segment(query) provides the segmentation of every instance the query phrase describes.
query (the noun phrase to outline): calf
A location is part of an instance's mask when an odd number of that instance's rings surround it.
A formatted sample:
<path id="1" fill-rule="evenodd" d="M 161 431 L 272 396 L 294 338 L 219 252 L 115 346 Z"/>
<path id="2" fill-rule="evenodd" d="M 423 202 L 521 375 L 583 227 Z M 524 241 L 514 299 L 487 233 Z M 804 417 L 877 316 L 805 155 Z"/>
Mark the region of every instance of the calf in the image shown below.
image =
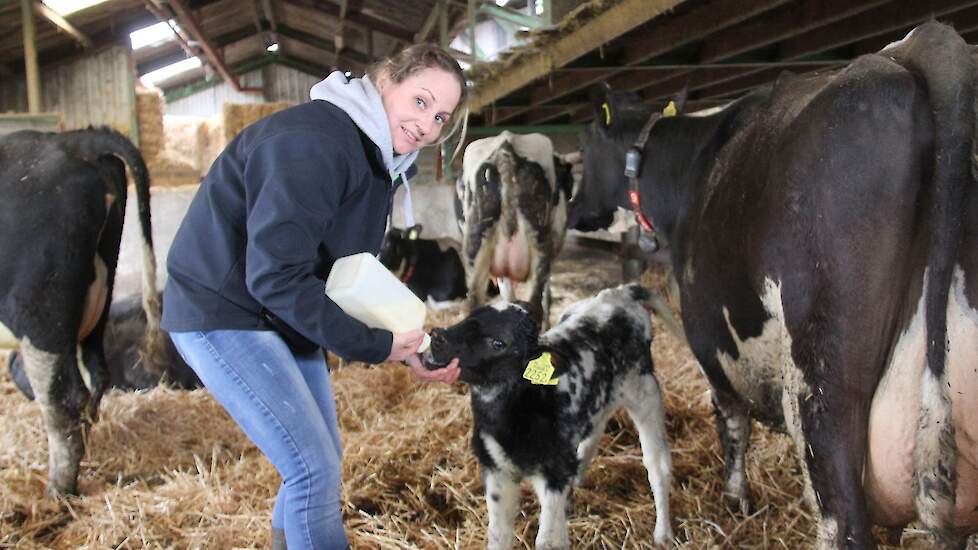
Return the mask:
<path id="1" fill-rule="evenodd" d="M 390 228 L 386 234 L 378 259 L 400 279 L 423 301 L 429 298 L 436 302 L 444 302 L 464 298 L 466 294 L 465 271 L 456 248 L 449 241 L 420 239 L 421 225 L 416 225 L 406 229 Z"/>
<path id="2" fill-rule="evenodd" d="M 149 389 L 164 381 L 169 385 L 181 389 L 194 389 L 202 386 L 195 373 L 184 361 L 173 345 L 169 338 L 164 338 L 161 359 L 165 370 L 161 373 L 150 371 L 138 351 L 146 330 L 146 316 L 139 296 L 128 296 L 111 304 L 104 336 L 104 353 L 108 370 L 108 387 L 129 391 Z M 13 350 L 7 360 L 11 376 L 18 389 L 30 400 L 35 399 L 24 365 L 23 355 Z"/>
<path id="3" fill-rule="evenodd" d="M 805 495 L 817 518 L 819 547 L 860 548 L 875 547 L 871 523 L 898 530 L 918 517 L 944 547 L 962 548 L 967 534 L 978 531 L 978 295 L 978 183 L 974 175 L 976 68 L 969 46 L 950 28 L 931 21 L 877 54 L 861 56 L 843 69 L 798 76 L 788 75 L 707 117 L 662 117 L 633 96 L 598 88 L 593 98 L 595 119 L 583 135 L 585 181 L 615 183 L 611 197 L 627 205 L 624 172 L 628 148 L 644 152 L 636 181 L 639 211 L 668 240 L 688 342 L 711 385 L 726 468 L 725 494 L 744 512 L 750 507 L 744 465 L 753 417 L 788 431 L 795 443 L 806 486 Z"/>
<path id="4" fill-rule="evenodd" d="M 99 402 L 109 381 L 102 340 L 108 314 L 120 244 L 127 195 L 125 165 L 130 167 L 135 185 L 143 247 L 143 303 L 147 316 L 148 360 L 155 366 L 159 342 L 159 306 L 155 284 L 155 265 L 150 224 L 148 172 L 138 150 L 122 135 L 110 129 L 93 129 L 59 134 L 22 131 L 0 138 L 0 259 L 0 333 L 14 337 L 24 361 L 24 368 L 38 401 L 47 433 L 49 458 L 48 492 L 55 494 L 75 493 L 80 459 L 83 453 L 84 429 L 96 419 Z"/>
<path id="5" fill-rule="evenodd" d="M 549 277 L 552 263 L 562 247 L 566 229 L 567 202 L 572 186 L 571 166 L 554 155 L 551 140 L 540 134 L 514 134 L 504 130 L 499 136 L 473 141 L 464 152 L 462 176 L 458 182 L 457 191 L 462 219 L 462 250 L 467 272 L 468 306 L 470 311 L 486 302 L 489 276 L 497 277 L 503 299 L 514 299 L 514 284 L 526 282 L 530 288 L 529 303 L 537 311 L 542 313 L 543 325 L 547 326 L 550 300 Z"/>
<path id="6" fill-rule="evenodd" d="M 538 325 L 527 303 L 500 303 L 479 308 L 456 326 L 432 330 L 432 346 L 424 358 L 427 368 L 438 368 L 458 356 L 461 370 L 460 380 L 470 385 L 473 425 L 472 445 L 481 467 L 489 515 L 488 548 L 510 549 L 514 522 L 519 506 L 519 481 L 529 478 L 541 504 L 540 524 L 536 542 L 537 549 L 566 548 L 570 546 L 566 510 L 572 487 L 581 481 L 596 452 L 608 418 L 624 406 L 637 428 L 656 507 L 655 544 L 663 544 L 670 540 L 669 497 L 671 462 L 665 428 L 662 398 L 651 358 L 652 327 L 647 309 L 655 297 L 647 290 L 634 284 L 601 291 L 597 296 L 571 305 L 556 326 L 538 338 Z M 531 370 L 543 369 L 542 375 L 534 377 Z"/>

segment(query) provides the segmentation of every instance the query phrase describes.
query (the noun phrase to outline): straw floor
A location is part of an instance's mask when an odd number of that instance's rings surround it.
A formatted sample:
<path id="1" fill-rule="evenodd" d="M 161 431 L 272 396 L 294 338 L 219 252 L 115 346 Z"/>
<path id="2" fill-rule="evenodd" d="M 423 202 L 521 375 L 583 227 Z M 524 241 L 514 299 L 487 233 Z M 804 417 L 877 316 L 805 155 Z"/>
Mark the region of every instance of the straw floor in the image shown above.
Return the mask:
<path id="1" fill-rule="evenodd" d="M 0 385 L 0 548 L 263 548 L 269 545 L 270 512 L 279 481 L 277 474 L 205 391 L 180 392 L 162 388 L 139 394 L 112 392 L 103 401 L 100 420 L 91 432 L 80 476 L 80 496 L 56 501 L 44 497 L 46 442 L 37 408 L 19 395 L 3 368 Z M 471 421 L 466 388 L 417 383 L 406 368 L 391 363 L 370 368 L 355 363 L 335 370 L 333 378 L 345 448 L 344 473 L 345 521 L 354 549 L 432 549 L 485 547 L 486 513 L 476 462 L 469 449 Z M 721 459 L 707 386 L 688 350 L 659 324 L 653 350 L 656 369 L 665 395 L 674 469 L 671 503 L 677 543 L 684 548 L 811 548 L 814 529 L 812 516 L 801 503 L 802 481 L 789 439 L 756 426 L 747 471 L 756 506 L 749 517 L 727 510 L 721 499 Z M 637 437 L 627 417 L 618 415 L 610 423 L 600 451 L 584 485 L 575 492 L 570 534 L 576 548 L 649 548 L 655 515 Z M 571 302 L 618 282 L 620 269 L 610 253 L 568 246 L 555 267 L 553 318 Z M 531 548 L 536 533 L 538 506 L 527 487 L 517 525 L 517 548 Z M 903 548 L 926 548 L 929 540 L 920 532 L 909 528 L 903 535 Z M 459 319 L 457 309 L 432 312 L 428 319 L 437 326 Z M 663 285 L 662 271 L 652 270 L 642 280 L 650 286 Z"/>

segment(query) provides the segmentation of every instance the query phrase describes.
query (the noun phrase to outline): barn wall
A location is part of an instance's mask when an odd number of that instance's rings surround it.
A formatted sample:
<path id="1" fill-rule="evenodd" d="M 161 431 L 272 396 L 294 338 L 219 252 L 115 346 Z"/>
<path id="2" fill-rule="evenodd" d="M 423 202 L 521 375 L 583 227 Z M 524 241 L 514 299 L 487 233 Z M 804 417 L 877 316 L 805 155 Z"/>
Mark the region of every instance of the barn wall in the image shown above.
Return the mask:
<path id="1" fill-rule="evenodd" d="M 217 85 L 204 89 L 189 96 L 173 101 L 166 101 L 164 115 L 190 115 L 207 117 L 221 112 L 224 103 L 263 103 L 267 100 L 261 93 L 239 92 L 229 83 L 223 82 Z M 259 69 L 239 76 L 239 82 L 242 87 L 261 87 L 265 81 L 263 77 L 263 71 Z"/>
<path id="2" fill-rule="evenodd" d="M 165 115 L 190 115 L 207 117 L 221 112 L 224 103 L 251 103 L 280 102 L 301 103 L 309 100 L 309 89 L 323 77 L 312 76 L 292 68 L 276 64 L 272 64 L 239 76 L 240 84 L 245 87 L 264 87 L 264 93 L 246 93 L 236 91 L 233 86 L 227 83 L 222 83 L 174 101 L 167 101 Z"/>
<path id="3" fill-rule="evenodd" d="M 133 79 L 131 65 L 131 53 L 128 47 L 119 45 L 96 52 L 72 62 L 41 68 L 42 112 L 62 112 L 65 130 L 76 129 L 94 125 L 109 125 L 128 134 L 134 111 Z M 0 79 L 0 112 L 26 112 L 28 108 L 25 78 Z"/>

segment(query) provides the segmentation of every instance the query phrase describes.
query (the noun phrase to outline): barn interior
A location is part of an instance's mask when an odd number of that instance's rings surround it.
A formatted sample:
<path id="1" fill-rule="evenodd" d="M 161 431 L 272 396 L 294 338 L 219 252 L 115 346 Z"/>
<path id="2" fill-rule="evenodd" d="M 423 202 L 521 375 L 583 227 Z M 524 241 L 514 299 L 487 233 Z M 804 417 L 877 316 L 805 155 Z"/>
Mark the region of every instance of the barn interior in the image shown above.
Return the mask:
<path id="1" fill-rule="evenodd" d="M 950 24 L 970 43 L 978 42 L 978 0 L 0 0 L 0 136 L 26 129 L 57 132 L 107 125 L 130 137 L 145 158 L 152 179 L 154 236 L 160 265 L 190 199 L 215 158 L 242 129 L 265 116 L 308 100 L 309 88 L 336 69 L 355 76 L 414 42 L 439 42 L 462 64 L 472 88 L 466 134 L 420 155 L 414 187 L 415 215 L 427 238 L 461 239 L 452 204 L 461 161 L 454 149 L 503 131 L 546 134 L 560 154 L 575 153 L 578 133 L 594 118 L 588 88 L 603 82 L 661 108 L 682 88 L 688 91 L 688 111 L 719 108 L 783 74 L 833 70 L 904 37 L 915 26 L 932 18 Z M 271 507 L 279 484 L 276 472 L 204 390 L 180 391 L 164 385 L 146 392 L 109 392 L 89 438 L 78 497 L 51 499 L 44 495 L 47 450 L 39 410 L 16 390 L 5 368 L 0 368 L 0 546 L 14 548 L 268 548 Z M 465 387 L 417 383 L 400 364 L 332 364 L 344 442 L 344 517 L 353 548 L 484 548 L 487 518 L 477 464 L 468 446 L 472 421 Z M 673 524 L 678 546 L 686 548 L 808 548 L 815 539 L 815 517 L 802 501 L 803 482 L 790 439 L 757 425 L 747 471 L 756 505 L 747 516 L 724 506 L 722 495 L 722 459 L 708 386 L 687 346 L 657 321 L 653 355 L 663 389 L 674 465 Z M 614 417 L 586 481 L 574 496 L 570 537 L 578 548 L 650 548 L 654 510 L 635 431 L 625 416 Z M 636 237 L 633 232 L 572 232 L 554 270 L 553 320 L 569 304 L 622 281 L 623 239 Z M 131 200 L 114 298 L 139 294 L 140 267 Z M 517 547 L 532 548 L 540 510 L 527 488 L 517 526 Z M 927 548 L 930 543 L 924 531 L 912 525 L 896 541 L 878 532 L 883 548 Z M 667 291 L 668 267 L 659 256 L 646 258 L 641 283 Z M 426 327 L 445 326 L 463 318 L 461 306 L 429 311 Z M 402 226 L 405 215 L 396 209 L 391 223 Z"/>

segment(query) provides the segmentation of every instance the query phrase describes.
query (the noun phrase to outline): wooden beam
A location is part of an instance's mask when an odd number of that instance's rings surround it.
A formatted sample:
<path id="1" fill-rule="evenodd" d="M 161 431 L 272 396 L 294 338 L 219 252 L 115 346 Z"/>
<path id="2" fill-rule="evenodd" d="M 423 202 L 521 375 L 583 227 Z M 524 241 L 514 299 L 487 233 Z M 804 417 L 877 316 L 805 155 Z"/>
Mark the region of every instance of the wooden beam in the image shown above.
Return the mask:
<path id="1" fill-rule="evenodd" d="M 410 43 L 413 39 L 413 33 L 408 30 L 371 16 L 361 13 L 352 12 L 347 15 L 346 22 L 367 30 L 371 30 L 395 39 L 404 43 Z M 341 10 L 340 6 L 324 0 L 284 0 L 289 4 L 310 9 L 322 14 L 335 18 L 339 18 Z"/>
<path id="2" fill-rule="evenodd" d="M 337 56 L 337 60 L 341 59 L 356 65 L 368 65 L 372 60 L 372 58 L 354 50 L 348 50 L 342 55 L 337 54 L 334 44 L 315 35 L 284 25 L 279 25 L 279 35 L 299 41 L 316 48 Z"/>
<path id="3" fill-rule="evenodd" d="M 23 42 L 28 100 L 28 112 L 33 113 L 41 113 L 41 101 L 40 78 L 36 44 L 36 33 L 33 15 L 32 0 L 20 0 L 23 31 Z"/>
<path id="4" fill-rule="evenodd" d="M 84 48 L 91 48 L 93 44 L 89 38 L 56 12 L 40 1 L 34 1 L 34 8 L 37 13 L 47 19 L 58 28 L 65 32 L 79 43 Z"/>
<path id="5" fill-rule="evenodd" d="M 555 67 L 561 67 L 604 44 L 610 37 L 619 36 L 676 7 L 683 0 L 623 0 L 622 2 L 589 21 L 573 32 L 544 47 L 537 53 L 523 56 L 503 75 L 492 81 L 477 84 L 469 101 L 469 109 L 473 112 L 478 112 L 495 100 L 512 92 L 547 74 Z"/>
<path id="6" fill-rule="evenodd" d="M 619 61 L 622 66 L 640 64 L 681 46 L 702 40 L 712 33 L 732 26 L 784 4 L 788 0 L 719 0 L 704 5 L 683 15 L 668 18 L 648 29 L 649 32 L 633 33 L 620 40 L 623 58 Z M 578 74 L 556 76 L 551 83 L 535 85 L 531 91 L 532 105 L 561 98 L 627 70 L 623 67 L 619 69 L 598 68 Z M 528 109 L 521 112 L 514 112 L 511 116 L 526 113 Z"/>

